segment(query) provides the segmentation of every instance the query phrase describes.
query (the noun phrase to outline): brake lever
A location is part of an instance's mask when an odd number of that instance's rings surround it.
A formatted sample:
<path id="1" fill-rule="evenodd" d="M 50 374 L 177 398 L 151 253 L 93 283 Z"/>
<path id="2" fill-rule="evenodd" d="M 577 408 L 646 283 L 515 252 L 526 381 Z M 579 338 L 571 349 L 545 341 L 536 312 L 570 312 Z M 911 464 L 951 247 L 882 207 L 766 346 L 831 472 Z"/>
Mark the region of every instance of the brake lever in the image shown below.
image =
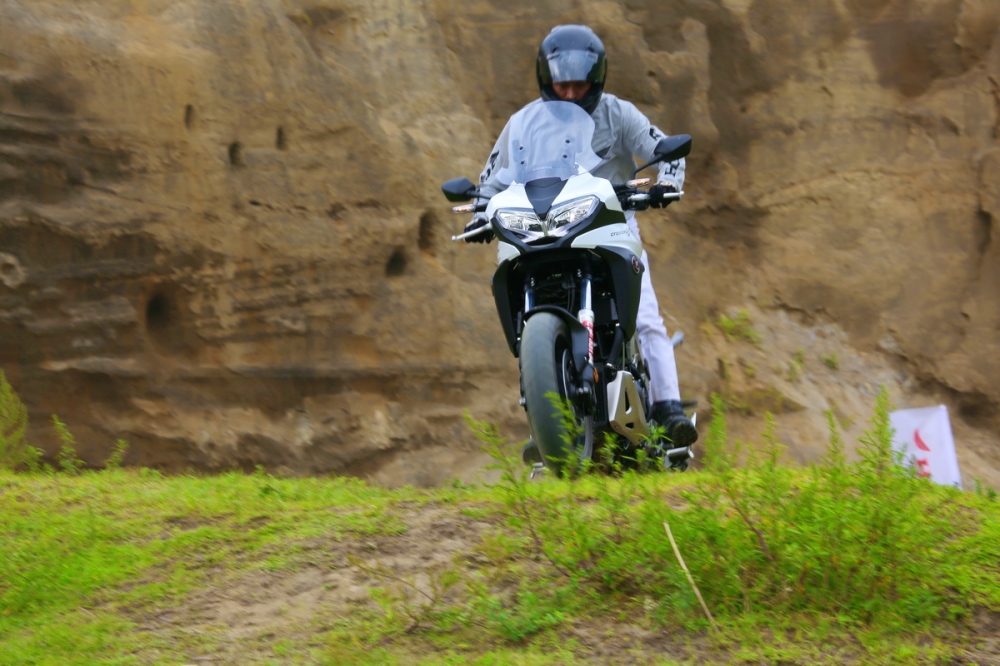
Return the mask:
<path id="1" fill-rule="evenodd" d="M 457 235 L 450 236 L 452 241 L 458 241 L 478 235 L 487 231 L 491 230 L 491 224 L 487 224 L 467 232 Z"/>

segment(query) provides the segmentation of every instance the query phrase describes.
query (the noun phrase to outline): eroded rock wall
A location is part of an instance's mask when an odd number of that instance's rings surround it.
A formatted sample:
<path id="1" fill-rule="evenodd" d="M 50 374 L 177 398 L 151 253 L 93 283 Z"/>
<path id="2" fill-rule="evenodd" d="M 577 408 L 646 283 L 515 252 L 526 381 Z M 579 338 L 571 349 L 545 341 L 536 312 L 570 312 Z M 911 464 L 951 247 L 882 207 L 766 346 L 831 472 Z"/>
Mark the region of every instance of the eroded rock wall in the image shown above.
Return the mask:
<path id="1" fill-rule="evenodd" d="M 463 221 L 449 216 L 437 185 L 455 174 L 475 177 L 507 117 L 536 95 L 532 64 L 539 39 L 557 22 L 587 22 L 603 37 L 610 53 L 609 91 L 634 101 L 664 130 L 694 134 L 685 201 L 641 220 L 667 325 L 688 333 L 679 358 L 684 392 L 703 401 L 712 390 L 730 395 L 751 420 L 777 410 L 783 438 L 801 460 L 815 456 L 831 408 L 850 432 L 863 426 L 875 387 L 888 384 L 903 407 L 942 399 L 955 409 L 966 465 L 1000 470 L 993 427 L 1000 390 L 1000 264 L 996 226 L 1000 208 L 1000 6 L 985 0 L 720 0 L 529 2 L 230 0 L 210 3 L 157 0 L 0 0 L 0 363 L 31 409 L 37 443 L 56 447 L 44 419 L 55 412 L 70 424 L 89 459 L 100 460 L 118 436 L 133 443 L 129 462 L 178 469 L 264 465 L 300 473 L 339 471 L 399 482 L 433 483 L 480 466 L 462 409 L 523 437 L 515 361 L 507 353 L 488 292 L 493 250 L 448 242 Z M 729 339 L 710 323 L 742 308 L 752 313 L 761 341 Z"/>

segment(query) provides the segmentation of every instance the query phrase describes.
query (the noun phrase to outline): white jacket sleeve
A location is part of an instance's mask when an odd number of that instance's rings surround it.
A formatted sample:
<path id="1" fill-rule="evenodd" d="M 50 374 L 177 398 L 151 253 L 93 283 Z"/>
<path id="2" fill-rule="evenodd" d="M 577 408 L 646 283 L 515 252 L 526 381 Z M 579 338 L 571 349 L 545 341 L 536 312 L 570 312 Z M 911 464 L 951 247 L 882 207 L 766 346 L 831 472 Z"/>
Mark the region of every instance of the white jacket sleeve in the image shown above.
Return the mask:
<path id="1" fill-rule="evenodd" d="M 653 159 L 655 146 L 662 139 L 668 136 L 650 122 L 647 117 L 631 103 L 623 100 L 619 100 L 622 117 L 622 133 L 621 138 L 624 148 L 646 163 Z M 676 161 L 660 164 L 658 182 L 672 185 L 680 192 L 683 188 L 685 173 L 686 163 L 683 158 Z"/>
<path id="2" fill-rule="evenodd" d="M 485 166 L 480 176 L 480 190 L 485 197 L 489 198 L 507 189 L 510 184 L 501 181 L 500 172 L 508 166 L 508 149 L 510 125 L 509 120 L 496 142 Z"/>

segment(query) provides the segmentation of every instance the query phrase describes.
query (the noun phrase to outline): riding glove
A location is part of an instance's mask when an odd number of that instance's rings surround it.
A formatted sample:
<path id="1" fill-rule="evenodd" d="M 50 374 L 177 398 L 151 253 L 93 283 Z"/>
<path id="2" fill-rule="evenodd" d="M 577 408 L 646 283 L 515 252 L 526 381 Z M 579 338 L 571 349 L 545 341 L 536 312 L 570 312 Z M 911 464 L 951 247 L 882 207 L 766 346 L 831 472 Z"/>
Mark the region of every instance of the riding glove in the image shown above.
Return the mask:
<path id="1" fill-rule="evenodd" d="M 484 213 L 476 213 L 471 220 L 464 228 L 464 232 L 473 231 L 489 224 L 489 220 Z M 490 243 L 494 237 L 494 233 L 492 229 L 486 231 L 464 239 L 466 243 Z"/>
<path id="2" fill-rule="evenodd" d="M 673 198 L 664 199 L 664 195 L 669 194 L 674 194 L 678 192 L 677 188 L 673 185 L 668 183 L 657 183 L 648 190 L 649 196 L 649 206 L 653 208 L 664 208 L 677 199 Z"/>

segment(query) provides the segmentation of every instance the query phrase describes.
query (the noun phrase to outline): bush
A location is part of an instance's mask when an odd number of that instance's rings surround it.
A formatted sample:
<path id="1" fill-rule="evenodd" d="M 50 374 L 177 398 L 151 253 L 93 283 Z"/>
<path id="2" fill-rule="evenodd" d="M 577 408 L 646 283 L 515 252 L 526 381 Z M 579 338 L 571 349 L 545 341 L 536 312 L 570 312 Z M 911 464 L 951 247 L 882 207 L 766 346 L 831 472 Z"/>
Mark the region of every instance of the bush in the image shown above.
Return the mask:
<path id="1" fill-rule="evenodd" d="M 677 528 L 695 559 L 704 562 L 703 575 L 708 594 L 720 609 L 812 610 L 844 615 L 863 621 L 890 614 L 912 622 L 947 617 L 963 600 L 946 581 L 947 559 L 955 541 L 977 526 L 948 504 L 957 492 L 918 478 L 893 449 L 889 399 L 884 390 L 878 397 L 871 427 L 860 441 L 857 463 L 847 463 L 835 421 L 828 414 L 831 436 L 827 457 L 801 475 L 780 464 L 781 448 L 771 427 L 764 433 L 762 450 L 751 450 L 746 467 L 737 470 L 725 455 L 717 458 L 708 477 L 686 496 L 693 506 Z"/>
<path id="2" fill-rule="evenodd" d="M 664 475 L 622 471 L 619 478 L 595 473 L 572 481 L 531 482 L 519 465 L 503 454 L 494 429 L 482 424 L 473 424 L 503 473 L 498 492 L 508 508 L 508 525 L 524 536 L 513 541 L 545 563 L 547 582 L 534 582 L 554 595 L 571 586 L 592 594 L 641 599 L 650 617 L 702 624 L 702 612 L 666 537 L 663 524 L 668 522 L 708 607 L 721 619 L 751 613 L 817 612 L 846 622 L 919 624 L 960 617 L 982 601 L 976 581 L 987 575 L 996 590 L 996 569 L 983 573 L 961 563 L 989 557 L 984 539 L 978 537 L 983 515 L 968 505 L 979 497 L 921 480 L 893 449 L 889 398 L 884 390 L 878 397 L 870 428 L 859 442 L 857 462 L 849 462 L 835 421 L 829 414 L 830 442 L 823 462 L 801 470 L 787 466 L 771 419 L 757 446 L 727 448 L 724 405 L 714 396 L 714 418 L 705 439 L 706 471 L 677 477 L 689 487 L 673 493 L 679 508 L 672 507 L 663 488 Z"/>
<path id="3" fill-rule="evenodd" d="M 76 442 L 74 437 L 65 424 L 57 415 L 53 414 L 51 418 L 54 428 L 62 444 L 60 451 L 57 457 L 58 463 L 63 472 L 73 475 L 77 475 L 83 470 L 85 463 L 79 458 L 76 447 Z"/>
<path id="4" fill-rule="evenodd" d="M 8 382 L 4 373 L 0 369 L 0 469 L 6 469 L 12 471 L 24 466 L 31 466 L 37 461 L 39 452 L 28 445 L 25 438 L 28 422 L 27 410 L 17 394 Z"/>

